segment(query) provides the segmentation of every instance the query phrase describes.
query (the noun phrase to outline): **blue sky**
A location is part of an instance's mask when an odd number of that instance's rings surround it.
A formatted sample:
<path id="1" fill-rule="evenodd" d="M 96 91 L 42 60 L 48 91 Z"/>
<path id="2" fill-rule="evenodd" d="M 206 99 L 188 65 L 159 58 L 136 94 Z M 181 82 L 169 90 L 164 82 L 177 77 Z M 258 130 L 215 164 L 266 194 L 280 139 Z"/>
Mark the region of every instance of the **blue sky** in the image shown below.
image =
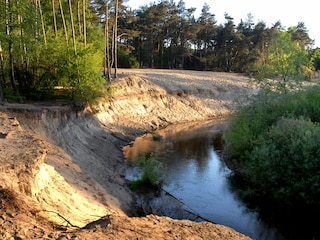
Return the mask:
<path id="1" fill-rule="evenodd" d="M 224 13 L 228 13 L 232 17 L 237 25 L 240 21 L 240 19 L 246 20 L 249 13 L 253 16 L 255 22 L 262 20 L 269 26 L 279 20 L 285 28 L 292 26 L 296 26 L 299 22 L 304 22 L 306 27 L 309 31 L 309 35 L 311 39 L 315 40 L 315 47 L 320 47 L 320 16 L 319 3 L 315 0 L 291 1 L 293 0 L 270 0 L 266 1 L 252 0 L 195 0 L 184 0 L 187 8 L 192 7 L 196 8 L 195 16 L 198 17 L 205 2 L 210 6 L 211 13 L 215 14 L 216 19 L 219 24 L 224 22 Z M 153 1 L 151 0 L 128 0 L 126 4 L 134 9 L 140 8 L 139 6 L 148 4 L 151 2 L 158 2 L 158 0 Z"/>

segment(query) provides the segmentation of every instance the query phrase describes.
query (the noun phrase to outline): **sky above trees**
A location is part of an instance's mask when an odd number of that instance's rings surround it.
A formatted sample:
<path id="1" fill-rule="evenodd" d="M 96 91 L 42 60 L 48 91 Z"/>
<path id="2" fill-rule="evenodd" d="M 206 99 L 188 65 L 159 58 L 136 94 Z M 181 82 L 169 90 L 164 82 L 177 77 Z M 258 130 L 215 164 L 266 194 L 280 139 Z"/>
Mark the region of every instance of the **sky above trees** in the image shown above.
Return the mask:
<path id="1" fill-rule="evenodd" d="M 320 31 L 318 15 L 318 10 L 314 0 L 295 1 L 287 0 L 270 0 L 266 1 L 246 0 L 238 1 L 240 0 L 196 0 L 198 1 L 190 0 L 185 0 L 186 7 L 195 7 L 196 9 L 195 16 L 200 15 L 203 4 L 206 3 L 210 6 L 211 11 L 215 16 L 218 23 L 222 23 L 225 21 L 224 14 L 227 13 L 234 18 L 235 23 L 239 23 L 241 19 L 245 20 L 250 12 L 255 21 L 262 20 L 271 25 L 280 19 L 280 21 L 284 27 L 296 26 L 298 22 L 304 22 L 306 27 L 309 31 L 309 35 L 311 39 L 315 40 L 315 47 L 320 47 Z M 142 5 L 147 5 L 151 2 L 156 2 L 158 1 L 146 0 L 128 0 L 126 4 L 134 9 L 138 8 Z M 178 3 L 178 0 L 174 1 Z"/>

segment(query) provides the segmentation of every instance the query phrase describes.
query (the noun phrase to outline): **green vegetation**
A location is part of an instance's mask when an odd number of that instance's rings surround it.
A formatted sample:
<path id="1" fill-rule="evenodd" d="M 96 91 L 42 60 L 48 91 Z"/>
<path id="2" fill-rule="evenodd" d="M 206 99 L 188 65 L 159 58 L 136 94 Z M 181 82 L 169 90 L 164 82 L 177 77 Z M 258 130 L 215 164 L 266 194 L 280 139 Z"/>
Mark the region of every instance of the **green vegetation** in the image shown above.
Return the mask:
<path id="1" fill-rule="evenodd" d="M 293 43 L 300 43 L 295 47 L 297 50 L 303 49 L 303 55 L 307 56 L 307 62 L 303 62 L 307 68 L 314 68 L 314 64 L 308 65 L 307 63 L 310 59 L 313 53 L 312 46 L 312 40 L 309 38 L 307 30 L 303 23 L 298 23 L 297 26 L 291 27 L 286 30 L 282 27 L 280 22 L 276 22 L 273 26 L 267 27 L 265 22 L 261 21 L 255 23 L 253 16 L 249 14 L 246 20 L 242 20 L 237 25 L 231 15 L 225 14 L 225 22 L 218 25 L 214 14 L 210 12 L 210 7 L 206 4 L 203 5 L 200 16 L 196 19 L 194 15 L 196 8 L 186 8 L 185 3 L 181 0 L 177 4 L 173 1 L 166 1 L 164 0 L 143 6 L 134 12 L 135 19 L 134 23 L 138 32 L 137 36 L 133 37 L 132 45 L 134 49 L 132 53 L 139 61 L 140 66 L 154 68 L 185 69 L 242 72 L 261 75 L 260 68 L 270 64 L 274 59 L 270 58 L 269 52 L 276 48 L 280 49 L 284 46 L 288 46 L 285 50 L 294 48 Z M 293 59 L 299 55 L 295 54 L 294 58 L 290 57 L 288 58 Z M 305 74 L 309 71 L 299 71 Z M 304 58 L 299 57 L 299 61 Z M 279 46 L 280 42 L 283 46 Z"/>
<path id="2" fill-rule="evenodd" d="M 319 103 L 320 99 L 320 87 L 316 86 L 297 92 L 291 92 L 284 94 L 274 93 L 260 94 L 251 105 L 242 108 L 232 120 L 229 128 L 226 133 L 226 138 L 229 144 L 226 149 L 232 162 L 233 162 L 237 173 L 246 179 L 245 187 L 241 189 L 241 193 L 244 198 L 253 199 L 258 199 L 276 206 L 295 206 L 310 207 L 314 209 L 320 209 L 319 201 L 320 197 L 320 176 L 319 172 L 320 168 L 320 107 Z"/>
<path id="3" fill-rule="evenodd" d="M 158 160 L 157 154 L 155 153 L 151 153 L 150 156 L 143 155 L 137 158 L 135 162 L 139 168 L 142 172 L 142 175 L 140 179 L 132 181 L 129 186 L 130 188 L 134 190 L 149 189 L 160 190 L 165 180 L 166 174 L 166 172 L 164 166 Z"/>
<path id="4" fill-rule="evenodd" d="M 246 20 L 236 24 L 231 16 L 225 13 L 225 22 L 218 25 L 215 18 L 208 5 L 204 3 L 199 18 L 194 16 L 196 8 L 187 8 L 183 0 L 177 2 L 165 0 L 154 2 L 134 10 L 129 9 L 122 0 L 99 1 L 73 0 L 30 1 L 26 0 L 0 0 L 0 101 L 3 97 L 10 101 L 18 101 L 66 98 L 78 101 L 92 101 L 98 96 L 104 93 L 105 85 L 117 76 L 117 67 L 135 68 L 140 67 L 243 72 L 253 75 L 258 79 L 264 79 L 268 76 L 280 78 L 278 89 L 286 88 L 291 78 L 310 79 L 313 71 L 319 69 L 320 58 L 319 49 L 312 49 L 313 44 L 303 23 L 284 29 L 279 21 L 269 28 L 263 21 L 255 22 L 250 14 Z M 113 68 L 114 76 L 110 75 Z"/>
<path id="5" fill-rule="evenodd" d="M 300 84 L 302 80 L 307 80 L 311 78 L 311 75 L 314 68 L 313 64 L 309 61 L 308 52 L 305 50 L 306 42 L 300 38 L 302 37 L 296 38 L 295 35 L 298 32 L 304 32 L 304 37 L 306 40 L 304 25 L 302 23 L 296 27 L 289 28 L 288 32 L 280 32 L 274 37 L 264 60 L 265 64 L 256 63 L 257 69 L 256 67 L 257 73 L 255 77 L 262 88 L 279 92 L 285 92 L 296 88 Z M 266 81 L 266 77 L 273 80 Z"/>
<path id="6" fill-rule="evenodd" d="M 10 101 L 22 102 L 28 100 L 49 100 L 59 98 L 76 101 L 91 102 L 101 96 L 106 96 L 109 81 L 110 69 L 103 71 L 108 65 L 104 65 L 106 49 L 116 49 L 121 48 L 115 40 L 117 36 L 103 29 L 107 25 L 114 33 L 117 28 L 117 18 L 114 13 L 118 10 L 118 1 L 108 3 L 109 7 L 107 18 L 101 15 L 104 9 L 98 9 L 95 1 L 77 0 L 28 1 L 26 0 L 12 1 L 2 0 L 0 6 L 0 84 L 1 88 L 0 101 L 4 98 Z M 109 51 L 108 66 L 116 66 L 116 51 Z M 130 60 L 128 64 L 137 64 L 133 57 L 128 57 L 128 51 L 122 52 L 121 57 Z"/>

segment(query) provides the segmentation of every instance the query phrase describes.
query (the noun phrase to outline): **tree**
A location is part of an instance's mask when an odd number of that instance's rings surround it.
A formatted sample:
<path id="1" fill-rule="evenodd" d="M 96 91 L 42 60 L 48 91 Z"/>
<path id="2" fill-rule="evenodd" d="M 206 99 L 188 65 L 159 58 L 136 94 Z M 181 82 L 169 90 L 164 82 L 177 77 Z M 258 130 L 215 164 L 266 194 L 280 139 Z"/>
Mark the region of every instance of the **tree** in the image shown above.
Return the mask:
<path id="1" fill-rule="evenodd" d="M 163 1 L 158 4 L 153 4 L 148 7 L 146 6 L 142 7 L 137 13 L 138 19 L 138 26 L 140 34 L 138 38 L 138 45 L 135 49 L 139 49 L 138 58 L 140 61 L 140 65 L 153 68 L 154 67 L 161 67 L 162 60 L 164 49 L 164 47 L 169 47 L 172 43 L 172 38 L 171 29 L 168 23 L 169 22 L 168 15 L 169 10 L 170 6 L 167 1 Z M 169 60 L 166 61 L 169 62 Z"/>
<path id="2" fill-rule="evenodd" d="M 221 48 L 223 57 L 219 59 L 223 59 L 222 64 L 222 66 L 226 66 L 225 67 L 224 71 L 229 72 L 231 71 L 236 58 L 238 55 L 238 40 L 237 36 L 234 22 L 232 17 L 231 17 L 227 14 L 225 14 L 225 19 L 226 21 L 224 27 L 222 31 L 222 37 L 221 41 L 222 45 Z"/>
<path id="3" fill-rule="evenodd" d="M 0 102 L 2 102 L 4 98 L 3 93 L 2 86 L 5 85 L 5 75 L 4 68 L 3 57 L 1 43 L 0 41 L 0 63 L 1 73 L 2 81 L 0 81 Z"/>
<path id="4" fill-rule="evenodd" d="M 94 14 L 91 12 L 86 0 L 54 0 L 48 1 L 32 0 L 2 0 L 3 4 L 0 4 L 0 38 L 1 50 L 0 57 L 1 77 L 0 84 L 6 94 L 10 93 L 13 98 L 8 100 L 20 99 L 14 95 L 21 95 L 21 99 L 25 98 L 30 99 L 36 99 L 49 98 L 53 93 L 55 85 L 63 86 L 74 91 L 74 97 L 85 99 L 86 89 L 97 90 L 90 84 L 95 84 L 101 86 L 99 82 L 102 75 L 101 68 L 103 56 L 101 53 L 103 50 L 101 43 L 104 38 L 100 38 L 103 33 L 98 25 L 86 24 L 87 17 L 91 22 Z M 86 39 L 87 31 L 89 25 L 89 39 Z M 97 68 L 89 64 L 96 63 Z M 68 45 L 71 40 L 74 46 Z M 9 84 L 7 84 L 6 79 L 10 80 Z M 87 61 L 90 55 L 91 60 Z"/>
<path id="5" fill-rule="evenodd" d="M 118 18 L 119 4 L 119 0 L 115 0 L 115 15 L 114 26 L 113 45 L 114 55 L 113 53 L 114 63 L 114 78 L 117 78 L 117 69 L 118 65 L 117 52 L 118 44 L 117 46 L 118 40 Z"/>
<path id="6" fill-rule="evenodd" d="M 299 22 L 296 27 L 292 27 L 287 30 L 291 32 L 291 40 L 298 43 L 301 47 L 306 48 L 307 48 L 313 45 L 313 41 L 310 38 L 308 34 L 308 30 L 306 28 L 304 23 L 303 22 Z"/>
<path id="7" fill-rule="evenodd" d="M 13 90 L 15 95 L 19 96 L 19 90 L 16 81 L 15 75 L 14 58 L 14 39 L 13 35 L 14 27 L 14 22 L 13 13 L 14 8 L 11 0 L 6 0 L 6 33 L 9 40 L 9 45 L 8 43 L 9 51 L 9 55 L 10 75 L 10 79 Z"/>
<path id="8" fill-rule="evenodd" d="M 261 85 L 266 88 L 282 92 L 285 92 L 292 88 L 294 83 L 298 83 L 302 80 L 307 78 L 308 74 L 308 52 L 304 48 L 298 41 L 293 38 L 294 28 L 289 28 L 288 31 L 280 31 L 277 35 L 277 37 L 273 38 L 268 47 L 268 53 L 265 65 L 260 65 L 259 72 L 256 76 L 256 78 Z M 276 81 L 270 81 L 266 79 L 273 78 Z"/>
<path id="9" fill-rule="evenodd" d="M 2 102 L 4 98 L 3 95 L 3 93 L 1 85 L 0 86 L 0 102 Z"/>
<path id="10" fill-rule="evenodd" d="M 319 71 L 320 69 L 320 49 L 319 48 L 312 50 L 312 51 L 310 60 L 313 66 L 315 71 Z"/>
<path id="11" fill-rule="evenodd" d="M 105 24 L 104 28 L 105 32 L 104 31 L 105 44 L 105 48 L 104 65 L 104 75 L 110 83 L 111 79 L 110 66 L 110 56 L 109 39 L 109 5 L 108 1 L 106 1 L 105 8 Z"/>
<path id="12" fill-rule="evenodd" d="M 216 43 L 217 27 L 215 26 L 216 22 L 214 14 L 210 13 L 210 7 L 209 5 L 205 3 L 202 8 L 200 17 L 199 18 L 197 22 L 198 29 L 197 36 L 197 47 L 200 52 L 200 57 L 199 55 L 200 60 L 204 65 L 204 69 L 206 70 L 208 69 L 209 59 L 213 56 L 209 53 L 209 49 L 213 49 L 213 48 Z"/>
<path id="13" fill-rule="evenodd" d="M 249 15 L 248 13 L 246 21 L 241 20 L 236 29 L 237 46 L 238 50 L 238 57 L 236 57 L 234 63 L 233 67 L 233 71 L 240 72 L 249 72 L 251 67 L 251 66 L 257 58 L 255 50 L 256 45 L 254 41 L 254 24 L 253 17 L 250 13 Z"/>
<path id="14" fill-rule="evenodd" d="M 2 81 L 0 83 L 0 87 L 3 86 L 7 85 L 6 84 L 5 69 L 3 56 L 3 52 L 1 44 L 1 41 L 0 44 L 0 61 L 1 73 L 1 77 Z M 2 96 L 3 98 L 3 95 Z"/>
<path id="15" fill-rule="evenodd" d="M 195 26 L 196 21 L 195 23 L 194 13 L 196 9 L 194 8 L 186 8 L 184 0 L 180 0 L 177 6 L 178 13 L 179 19 L 178 37 L 179 41 L 179 50 L 180 50 L 177 56 L 179 64 L 181 69 L 185 69 L 185 58 L 192 55 L 189 50 L 192 46 L 191 44 L 192 40 L 194 40 L 197 33 Z"/>

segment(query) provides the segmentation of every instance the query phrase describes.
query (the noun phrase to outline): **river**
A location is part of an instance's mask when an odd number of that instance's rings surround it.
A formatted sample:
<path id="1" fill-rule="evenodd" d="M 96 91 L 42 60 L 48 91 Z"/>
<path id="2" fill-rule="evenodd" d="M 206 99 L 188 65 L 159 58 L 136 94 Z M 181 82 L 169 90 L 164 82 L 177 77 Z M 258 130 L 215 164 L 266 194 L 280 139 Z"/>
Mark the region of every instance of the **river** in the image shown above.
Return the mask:
<path id="1" fill-rule="evenodd" d="M 228 226 L 254 239 L 265 240 L 273 239 L 278 240 L 284 239 L 279 230 L 263 222 L 256 211 L 248 208 L 237 196 L 230 186 L 229 178 L 233 173 L 222 160 L 219 154 L 223 148 L 222 132 L 226 124 L 222 121 L 208 122 L 200 123 L 182 124 L 178 126 L 174 126 L 159 130 L 151 134 L 146 134 L 138 138 L 131 144 L 124 148 L 124 154 L 128 160 L 134 160 L 138 155 L 157 151 L 159 160 L 163 163 L 166 168 L 167 180 L 163 187 L 165 194 L 152 195 L 144 194 L 139 203 L 145 209 L 149 208 L 154 214 L 164 215 L 179 219 L 186 218 L 193 220 L 207 220 L 219 224 Z M 133 167 L 127 170 L 127 179 L 132 180 L 138 178 L 140 173 L 137 168 Z M 186 216 L 183 212 L 194 213 Z"/>

